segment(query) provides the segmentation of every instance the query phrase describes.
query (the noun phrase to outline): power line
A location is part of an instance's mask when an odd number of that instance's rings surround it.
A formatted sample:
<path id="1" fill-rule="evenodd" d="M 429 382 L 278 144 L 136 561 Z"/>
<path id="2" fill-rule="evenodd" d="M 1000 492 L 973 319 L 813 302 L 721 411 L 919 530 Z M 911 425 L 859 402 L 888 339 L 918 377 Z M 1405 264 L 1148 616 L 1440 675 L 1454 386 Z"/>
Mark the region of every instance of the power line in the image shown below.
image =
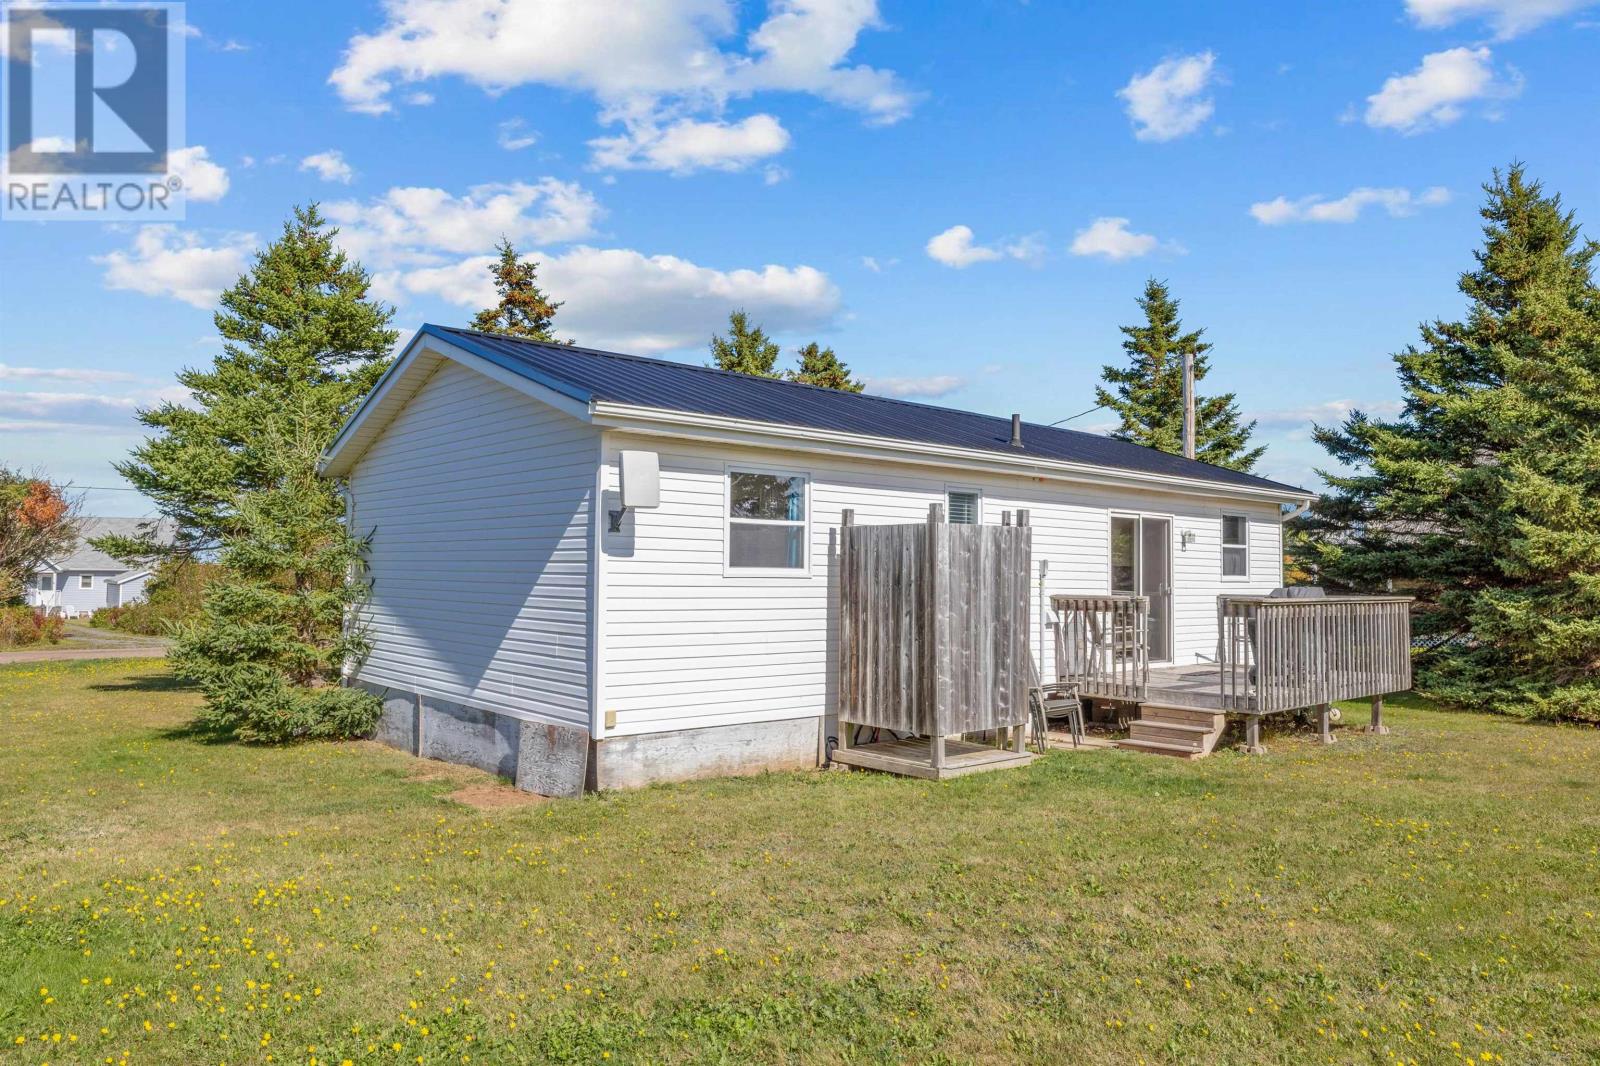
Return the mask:
<path id="1" fill-rule="evenodd" d="M 1047 424 L 1049 427 L 1057 426 L 1062 424 L 1107 408 L 1110 405 L 1102 404 L 1097 406 L 1060 420 Z"/>

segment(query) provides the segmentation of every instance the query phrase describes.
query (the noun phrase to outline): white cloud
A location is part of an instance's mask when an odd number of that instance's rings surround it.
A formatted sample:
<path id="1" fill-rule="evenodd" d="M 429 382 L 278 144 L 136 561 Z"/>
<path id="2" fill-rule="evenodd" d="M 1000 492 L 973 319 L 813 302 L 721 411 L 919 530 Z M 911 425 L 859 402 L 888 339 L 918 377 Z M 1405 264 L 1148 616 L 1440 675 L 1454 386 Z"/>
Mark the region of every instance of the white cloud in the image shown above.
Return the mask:
<path id="1" fill-rule="evenodd" d="M 739 29 L 736 0 L 526 0 L 385 0 L 382 28 L 352 37 L 330 82 L 350 109 L 371 113 L 389 112 L 397 85 L 459 76 L 493 93 L 532 83 L 591 94 L 600 104 L 604 123 L 625 123 L 624 139 L 633 139 L 641 122 L 667 128 L 689 117 L 720 125 L 728 101 L 770 91 L 803 92 L 859 112 L 872 124 L 893 123 L 908 115 L 918 98 L 891 72 L 847 62 L 862 32 L 880 27 L 876 0 L 769 0 L 767 18 L 746 37 L 744 49 L 725 47 Z M 635 153 L 622 150 L 619 158 L 632 159 Z"/>
<path id="2" fill-rule="evenodd" d="M 966 380 L 956 375 L 932 375 L 921 377 L 865 377 L 866 392 L 873 394 L 905 399 L 936 399 L 947 395 L 961 388 Z"/>
<path id="3" fill-rule="evenodd" d="M 603 249 L 580 246 L 558 255 L 529 252 L 539 261 L 542 286 L 564 303 L 557 320 L 558 332 L 584 345 L 644 353 L 702 347 L 714 331 L 725 327 L 728 311 L 742 308 L 771 333 L 817 330 L 830 324 L 841 302 L 838 289 L 825 273 L 808 266 L 767 265 L 759 269 L 716 270 L 668 254 L 651 256 L 629 249 Z M 381 279 L 391 292 L 436 296 L 462 307 L 476 310 L 493 302 L 495 294 L 488 270 L 494 257 L 483 255 L 444 265 L 391 273 Z"/>
<path id="4" fill-rule="evenodd" d="M 1029 235 L 1001 245 L 987 246 L 974 244 L 974 232 L 969 226 L 958 224 L 930 238 L 925 247 L 926 254 L 934 260 L 952 268 L 961 269 L 980 262 L 995 261 L 1007 258 L 1035 263 L 1043 256 L 1043 245 L 1037 236 Z M 878 269 L 875 264 L 868 269 Z"/>
<path id="5" fill-rule="evenodd" d="M 86 431 L 103 438 L 108 431 L 138 432 L 139 427 L 134 418 L 136 409 L 155 406 L 166 400 L 180 403 L 190 398 L 188 390 L 180 386 L 170 385 L 154 389 L 122 390 L 115 394 L 87 392 L 47 391 L 15 392 L 0 390 L 0 432 L 32 433 Z"/>
<path id="6" fill-rule="evenodd" d="M 1406 0 L 1406 9 L 1417 25 L 1426 28 L 1445 28 L 1466 20 L 1481 20 L 1489 24 L 1501 40 L 1509 39 L 1551 20 L 1590 6 L 1595 0 Z"/>
<path id="7" fill-rule="evenodd" d="M 174 298 L 203 309 L 214 306 L 221 291 L 233 283 L 244 270 L 258 239 L 252 234 L 227 234 L 218 244 L 205 245 L 197 233 L 180 231 L 173 225 L 147 225 L 140 227 L 129 248 L 93 258 L 94 262 L 105 268 L 103 279 L 106 288 Z"/>
<path id="8" fill-rule="evenodd" d="M 498 126 L 497 144 L 507 151 L 517 151 L 533 146 L 539 139 L 538 133 L 530 129 L 524 119 L 518 117 L 503 121 Z"/>
<path id="9" fill-rule="evenodd" d="M 1378 92 L 1368 97 L 1364 121 L 1371 127 L 1396 129 L 1405 134 L 1412 134 L 1454 123 L 1465 114 L 1465 105 L 1475 100 L 1503 99 L 1520 93 L 1520 79 L 1513 75 L 1502 79 L 1494 72 L 1490 48 L 1460 47 L 1425 55 L 1417 69 L 1408 74 L 1390 76 Z"/>
<path id="10" fill-rule="evenodd" d="M 1354 411 L 1360 410 L 1370 416 L 1381 418 L 1391 418 L 1399 414 L 1403 405 L 1397 401 L 1379 401 L 1371 403 L 1361 403 L 1347 399 L 1339 399 L 1302 407 L 1249 414 L 1248 418 L 1257 421 L 1264 427 L 1308 427 L 1312 424 L 1329 426 L 1341 423 Z"/>
<path id="11" fill-rule="evenodd" d="M 174 150 L 169 156 L 168 171 L 180 179 L 187 199 L 192 202 L 213 202 L 221 200 L 229 190 L 230 182 L 226 169 L 208 158 L 208 150 L 203 145 Z"/>
<path id="12" fill-rule="evenodd" d="M 316 173 L 322 180 L 344 184 L 350 184 L 356 175 L 353 169 L 339 150 L 330 150 L 305 156 L 299 164 L 299 171 Z"/>
<path id="13" fill-rule="evenodd" d="M 1216 81 L 1214 52 L 1206 52 L 1164 60 L 1145 74 L 1137 74 L 1117 94 L 1125 103 L 1126 112 L 1134 124 L 1136 139 L 1143 141 L 1168 141 L 1196 131 L 1214 114 L 1214 101 L 1206 92 Z"/>
<path id="14" fill-rule="evenodd" d="M 131 397 L 114 397 L 90 393 L 37 391 L 23 392 L 0 391 L 0 419 L 9 424 L 35 422 L 57 427 L 67 425 L 98 426 L 128 422 L 138 402 Z"/>
<path id="15" fill-rule="evenodd" d="M 137 380 L 137 376 L 128 372 L 88 368 L 18 367 L 0 363 L 0 381 L 66 381 L 83 383 L 121 382 Z"/>
<path id="16" fill-rule="evenodd" d="M 1158 250 L 1180 255 L 1185 250 L 1175 242 L 1163 242 L 1154 235 L 1135 233 L 1128 229 L 1130 220 L 1122 217 L 1100 217 L 1093 220 L 1089 226 L 1077 232 L 1069 248 L 1072 254 L 1080 256 L 1099 256 L 1117 261 L 1140 257 Z"/>
<path id="17" fill-rule="evenodd" d="M 336 201 L 324 205 L 324 213 L 341 228 L 340 244 L 369 267 L 380 268 L 402 263 L 437 264 L 443 260 L 439 253 L 464 254 L 486 251 L 503 236 L 514 242 L 563 243 L 589 237 L 603 211 L 593 195 L 579 185 L 545 177 L 534 183 L 519 182 L 473 186 L 459 198 L 442 189 L 423 187 L 395 187 L 380 197 L 366 201 Z"/>
<path id="18" fill-rule="evenodd" d="M 650 118 L 627 122 L 627 131 L 621 135 L 590 140 L 594 165 L 601 168 L 660 170 L 682 175 L 701 169 L 741 170 L 765 158 L 782 152 L 789 144 L 790 136 L 775 117 L 767 114 L 756 114 L 734 123 L 683 118 L 663 126 Z"/>
<path id="19" fill-rule="evenodd" d="M 1329 200 L 1320 195 L 1312 195 L 1292 200 L 1282 196 L 1250 205 L 1250 214 L 1259 222 L 1266 225 L 1278 225 L 1291 222 L 1322 222 L 1347 223 L 1355 221 L 1367 206 L 1379 206 L 1393 217 L 1404 217 L 1415 213 L 1418 208 L 1441 205 L 1449 202 L 1450 194 L 1446 188 L 1435 186 L 1416 194 L 1405 188 L 1358 187 L 1339 199 Z"/>

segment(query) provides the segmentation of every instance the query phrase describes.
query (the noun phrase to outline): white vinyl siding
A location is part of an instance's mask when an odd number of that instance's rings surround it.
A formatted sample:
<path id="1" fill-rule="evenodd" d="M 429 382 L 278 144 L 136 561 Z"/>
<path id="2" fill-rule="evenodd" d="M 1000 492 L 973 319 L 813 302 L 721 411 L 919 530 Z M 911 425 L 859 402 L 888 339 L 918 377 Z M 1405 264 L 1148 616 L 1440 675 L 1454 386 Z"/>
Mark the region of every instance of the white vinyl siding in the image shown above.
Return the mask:
<path id="1" fill-rule="evenodd" d="M 411 398 L 354 467 L 350 479 L 356 532 L 373 534 L 368 557 L 373 596 L 362 612 L 373 650 L 356 675 L 361 680 L 521 718 L 590 726 L 590 610 L 592 514 L 600 435 L 588 425 L 458 364 L 446 362 Z"/>
<path id="2" fill-rule="evenodd" d="M 950 504 L 952 472 L 773 451 L 716 446 L 612 432 L 606 435 L 602 481 L 610 493 L 617 491 L 617 452 L 624 447 L 652 450 L 660 454 L 661 507 L 630 514 L 630 530 L 603 537 L 601 709 L 616 712 L 615 735 L 831 714 L 833 686 L 831 567 L 842 510 L 852 508 L 856 524 L 926 522 L 931 503 Z M 1282 582 L 1277 506 L 1116 488 L 1068 487 L 1010 475 L 974 476 L 962 472 L 963 491 L 977 491 L 981 522 L 1000 523 L 1002 512 L 1028 508 L 1034 533 L 1035 589 L 1040 561 L 1049 562 L 1044 593 L 1104 593 L 1109 589 L 1109 514 L 1117 510 L 1172 518 L 1175 663 L 1185 666 L 1215 654 L 1217 594 L 1268 591 Z M 723 567 L 726 470 L 744 465 L 808 475 L 811 572 L 803 580 L 740 575 Z M 1221 582 L 1222 512 L 1251 515 L 1251 579 Z M 1035 602 L 1033 647 L 1052 677 L 1053 648 Z M 1179 546 L 1181 530 L 1195 534 L 1187 546 Z"/>

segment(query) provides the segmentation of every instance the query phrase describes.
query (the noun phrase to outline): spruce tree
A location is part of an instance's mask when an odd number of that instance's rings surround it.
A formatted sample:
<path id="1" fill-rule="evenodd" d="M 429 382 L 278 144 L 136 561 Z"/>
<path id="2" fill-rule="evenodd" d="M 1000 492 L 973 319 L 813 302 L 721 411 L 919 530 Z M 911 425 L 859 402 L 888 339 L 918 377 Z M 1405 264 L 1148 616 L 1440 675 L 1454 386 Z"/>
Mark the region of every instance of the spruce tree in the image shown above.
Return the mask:
<path id="1" fill-rule="evenodd" d="M 776 364 L 780 349 L 776 343 L 770 340 L 759 326 L 751 326 L 746 312 L 738 310 L 730 313 L 728 337 L 713 334 L 710 346 L 714 366 L 722 370 L 767 377 L 779 377 Z"/>
<path id="2" fill-rule="evenodd" d="M 1600 460 L 1600 294 L 1592 274 L 1600 243 L 1582 239 L 1572 213 L 1515 164 L 1485 185 L 1483 245 L 1458 285 L 1470 304 L 1463 320 L 1430 322 L 1421 328 L 1421 342 L 1394 356 L 1405 404 L 1394 421 L 1353 413 L 1340 427 L 1316 429 L 1316 438 L 1345 471 L 1323 475 L 1331 487 L 1303 529 L 1306 562 L 1329 584 L 1361 590 L 1394 586 L 1416 592 L 1428 607 L 1423 628 L 1461 638 L 1418 661 L 1420 687 L 1468 704 L 1600 721 Z"/>
<path id="3" fill-rule="evenodd" d="M 1103 367 L 1103 385 L 1096 389 L 1097 402 L 1119 414 L 1120 424 L 1112 437 L 1182 455 L 1183 413 L 1183 366 L 1186 353 L 1192 353 L 1196 385 L 1208 374 L 1211 345 L 1202 340 L 1204 330 L 1183 331 L 1177 300 L 1172 297 L 1166 284 L 1151 277 L 1137 302 L 1146 319 L 1141 325 L 1121 327 L 1126 365 Z M 1251 471 L 1266 448 L 1249 446 L 1255 423 L 1242 424 L 1234 393 L 1203 397 L 1196 393 L 1196 459 L 1240 471 Z"/>
<path id="4" fill-rule="evenodd" d="M 154 432 L 115 468 L 150 499 L 176 529 L 176 548 L 125 538 L 96 538 L 95 545 L 121 558 L 204 552 L 219 548 L 225 536 L 240 529 L 237 501 L 248 493 L 272 487 L 271 456 L 263 448 L 266 431 L 280 411 L 303 403 L 327 442 L 386 367 L 397 333 L 389 327 L 394 310 L 369 298 L 369 275 L 335 246 L 335 234 L 315 205 L 295 209 L 278 240 L 257 254 L 251 269 L 223 294 L 213 322 L 224 343 L 222 352 L 207 369 L 184 369 L 176 377 L 193 399 L 138 412 L 139 421 Z"/>
<path id="5" fill-rule="evenodd" d="M 369 275 L 337 249 L 333 230 L 314 206 L 296 209 L 279 239 L 257 254 L 250 271 L 224 293 L 214 323 L 226 343 L 209 370 L 183 370 L 178 380 L 193 392 L 193 405 L 166 404 L 139 417 L 157 432 L 117 468 L 177 522 L 181 551 L 218 550 L 225 574 L 207 587 L 201 618 L 181 627 L 172 656 L 177 673 L 202 687 L 207 705 L 202 721 L 250 740 L 358 735 L 375 720 L 379 704 L 369 693 L 337 687 L 342 669 L 364 646 L 345 624 L 366 591 L 357 576 L 361 542 L 346 528 L 339 486 L 318 476 L 317 461 L 341 425 L 381 374 L 397 335 L 389 326 L 392 309 L 369 298 Z M 120 555 L 139 545 L 109 543 L 95 543 Z"/>
<path id="6" fill-rule="evenodd" d="M 552 331 L 555 314 L 562 304 L 551 302 L 536 284 L 538 265 L 535 261 L 521 259 L 508 239 L 503 238 L 497 246 L 499 259 L 489 267 L 499 298 L 497 305 L 479 312 L 473 319 L 472 328 L 483 332 L 498 333 L 536 341 L 560 343 Z"/>
<path id="7" fill-rule="evenodd" d="M 812 342 L 798 350 L 799 365 L 798 370 L 789 372 L 789 379 L 796 382 L 847 392 L 860 393 L 864 388 L 864 384 L 852 378 L 849 367 L 840 360 L 831 347 L 823 348 L 816 342 Z"/>
<path id="8" fill-rule="evenodd" d="M 339 686 L 343 667 L 368 651 L 364 633 L 352 623 L 368 591 L 361 574 L 364 543 L 345 529 L 343 500 L 315 470 L 328 436 L 319 409 L 303 394 L 266 426 L 260 446 L 270 484 L 237 500 L 237 528 L 225 536 L 220 554 L 221 575 L 206 587 L 200 616 L 179 625 L 171 659 L 176 676 L 201 688 L 206 702 L 198 720 L 203 727 L 251 742 L 278 743 L 299 740 L 365 736 L 376 721 L 381 705 L 365 690 Z"/>

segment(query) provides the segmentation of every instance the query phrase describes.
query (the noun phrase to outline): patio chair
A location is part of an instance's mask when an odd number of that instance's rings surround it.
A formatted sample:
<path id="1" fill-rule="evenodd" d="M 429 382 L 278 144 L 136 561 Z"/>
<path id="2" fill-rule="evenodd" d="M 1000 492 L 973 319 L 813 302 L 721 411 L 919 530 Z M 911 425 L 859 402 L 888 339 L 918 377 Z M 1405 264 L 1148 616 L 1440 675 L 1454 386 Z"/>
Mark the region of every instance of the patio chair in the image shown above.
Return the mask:
<path id="1" fill-rule="evenodd" d="M 1042 754 L 1048 749 L 1048 723 L 1051 716 L 1066 717 L 1074 748 L 1082 745 L 1084 734 L 1082 704 L 1076 685 L 1068 683 L 1056 683 L 1049 685 L 1038 685 L 1030 690 L 1030 702 L 1031 722 L 1037 750 Z"/>

